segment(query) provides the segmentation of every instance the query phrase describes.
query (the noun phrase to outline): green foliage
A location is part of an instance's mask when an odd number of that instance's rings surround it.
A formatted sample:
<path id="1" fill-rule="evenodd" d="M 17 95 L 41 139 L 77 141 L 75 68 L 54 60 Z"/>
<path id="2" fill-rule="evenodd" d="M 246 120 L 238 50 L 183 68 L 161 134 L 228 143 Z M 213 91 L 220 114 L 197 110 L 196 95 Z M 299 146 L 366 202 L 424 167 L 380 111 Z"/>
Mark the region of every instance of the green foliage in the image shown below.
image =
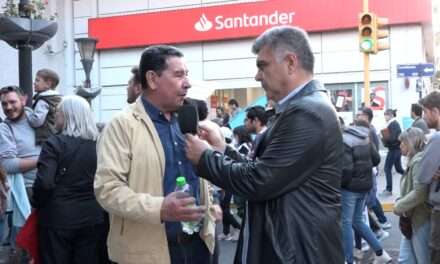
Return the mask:
<path id="1" fill-rule="evenodd" d="M 20 1 L 12 0 L 7 0 L 4 6 L 1 7 L 4 15 L 7 16 L 13 16 L 18 17 L 20 16 L 29 17 L 32 19 L 46 19 L 53 20 L 56 18 L 56 14 L 51 15 L 47 14 L 46 8 L 48 4 L 48 0 L 31 0 L 28 5 L 24 6 L 23 10 L 19 11 L 19 7 L 18 2 Z"/>

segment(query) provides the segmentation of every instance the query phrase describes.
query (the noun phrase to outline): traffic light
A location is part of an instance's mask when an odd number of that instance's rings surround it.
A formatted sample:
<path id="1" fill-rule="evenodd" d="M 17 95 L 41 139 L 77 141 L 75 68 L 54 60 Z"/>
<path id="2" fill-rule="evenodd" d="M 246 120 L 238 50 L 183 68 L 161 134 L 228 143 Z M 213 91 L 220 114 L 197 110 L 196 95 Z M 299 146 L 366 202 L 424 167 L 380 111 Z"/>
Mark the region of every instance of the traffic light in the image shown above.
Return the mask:
<path id="1" fill-rule="evenodd" d="M 375 21 L 376 32 L 375 37 L 376 39 L 375 44 L 376 42 L 375 49 L 375 54 L 380 51 L 384 50 L 389 49 L 389 44 L 387 40 L 384 39 L 389 36 L 389 32 L 387 29 L 383 29 L 384 26 L 388 25 L 388 18 L 380 17 L 375 16 Z"/>
<path id="2" fill-rule="evenodd" d="M 368 12 L 364 12 L 359 15 L 359 43 L 360 51 L 364 53 L 374 53 L 375 39 L 374 35 L 375 31 L 374 21 L 376 20 L 374 14 Z"/>
<path id="3" fill-rule="evenodd" d="M 387 18 L 378 17 L 374 14 L 369 12 L 364 12 L 359 15 L 359 39 L 360 51 L 364 53 L 368 53 L 377 54 L 379 51 L 384 50 L 389 48 L 389 44 L 381 39 L 388 38 L 389 34 L 388 30 L 381 28 L 389 23 Z"/>

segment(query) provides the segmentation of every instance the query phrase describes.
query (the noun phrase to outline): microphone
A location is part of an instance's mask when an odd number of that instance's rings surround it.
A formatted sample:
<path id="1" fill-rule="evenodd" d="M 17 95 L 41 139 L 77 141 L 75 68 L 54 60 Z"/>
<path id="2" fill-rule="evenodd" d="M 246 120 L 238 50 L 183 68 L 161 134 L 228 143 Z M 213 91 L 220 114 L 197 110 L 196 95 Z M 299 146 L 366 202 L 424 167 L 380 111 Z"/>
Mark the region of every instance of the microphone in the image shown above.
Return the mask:
<path id="1" fill-rule="evenodd" d="M 189 133 L 194 135 L 197 134 L 198 120 L 198 115 L 197 108 L 191 104 L 184 104 L 179 108 L 177 112 L 178 117 L 178 122 L 180 129 L 183 134 Z"/>

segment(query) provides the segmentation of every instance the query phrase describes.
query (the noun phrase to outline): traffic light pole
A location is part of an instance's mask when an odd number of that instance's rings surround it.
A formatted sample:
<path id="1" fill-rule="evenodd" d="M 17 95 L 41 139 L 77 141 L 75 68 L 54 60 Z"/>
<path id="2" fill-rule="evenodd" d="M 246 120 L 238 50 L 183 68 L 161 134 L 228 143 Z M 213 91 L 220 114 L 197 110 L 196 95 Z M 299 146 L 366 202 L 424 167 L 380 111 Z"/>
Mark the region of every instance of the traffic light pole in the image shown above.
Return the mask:
<path id="1" fill-rule="evenodd" d="M 370 58 L 368 53 L 364 53 L 364 105 L 365 107 L 369 107 L 370 105 L 370 92 L 369 67 L 369 58 Z"/>
<path id="2" fill-rule="evenodd" d="M 364 105 L 365 107 L 369 107 L 370 105 L 370 90 L 369 71 L 369 53 L 364 53 Z M 368 0 L 363 0 L 363 12 L 368 12 L 368 7 L 369 3 Z"/>

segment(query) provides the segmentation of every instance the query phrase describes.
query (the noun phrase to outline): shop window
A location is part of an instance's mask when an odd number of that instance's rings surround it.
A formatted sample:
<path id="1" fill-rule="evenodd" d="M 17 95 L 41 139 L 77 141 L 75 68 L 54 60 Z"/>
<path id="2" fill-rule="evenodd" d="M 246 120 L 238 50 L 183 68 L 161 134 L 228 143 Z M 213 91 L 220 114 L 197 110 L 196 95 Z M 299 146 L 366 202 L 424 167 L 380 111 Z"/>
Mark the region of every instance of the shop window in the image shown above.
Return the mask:
<path id="1" fill-rule="evenodd" d="M 358 109 L 364 106 L 363 99 L 363 83 L 345 83 L 341 84 L 328 84 L 324 86 L 328 90 L 331 101 L 337 111 L 339 116 L 343 118 L 346 123 L 347 124 L 351 123 Z M 388 82 L 371 82 L 370 87 L 370 107 L 375 111 L 382 111 L 386 108 L 387 104 L 386 100 L 388 91 Z"/>

